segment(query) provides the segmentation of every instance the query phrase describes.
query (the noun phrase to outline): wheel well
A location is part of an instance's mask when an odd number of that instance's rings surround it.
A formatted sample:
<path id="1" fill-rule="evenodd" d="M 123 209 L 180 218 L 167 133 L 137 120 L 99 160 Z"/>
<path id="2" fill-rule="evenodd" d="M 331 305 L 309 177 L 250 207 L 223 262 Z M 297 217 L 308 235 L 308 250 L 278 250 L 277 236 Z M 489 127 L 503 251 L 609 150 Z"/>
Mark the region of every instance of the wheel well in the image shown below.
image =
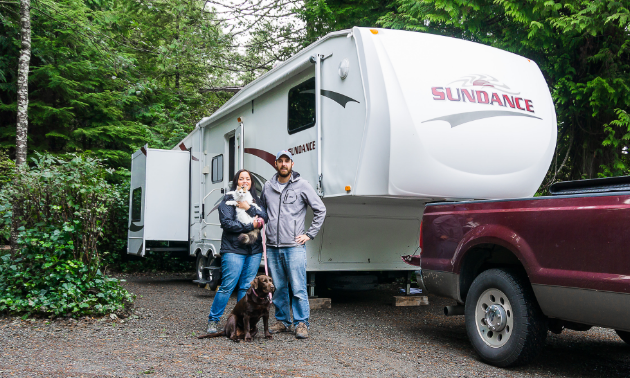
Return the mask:
<path id="1" fill-rule="evenodd" d="M 465 301 L 469 289 L 476 277 L 484 271 L 489 269 L 501 267 L 509 267 L 518 271 L 527 277 L 525 269 L 519 259 L 507 248 L 494 244 L 481 244 L 473 247 L 464 255 L 460 269 L 460 276 L 459 289 L 461 301 Z"/>
<path id="2" fill-rule="evenodd" d="M 208 257 L 212 257 L 214 254 L 214 247 L 211 246 L 207 248 L 205 256 Z"/>

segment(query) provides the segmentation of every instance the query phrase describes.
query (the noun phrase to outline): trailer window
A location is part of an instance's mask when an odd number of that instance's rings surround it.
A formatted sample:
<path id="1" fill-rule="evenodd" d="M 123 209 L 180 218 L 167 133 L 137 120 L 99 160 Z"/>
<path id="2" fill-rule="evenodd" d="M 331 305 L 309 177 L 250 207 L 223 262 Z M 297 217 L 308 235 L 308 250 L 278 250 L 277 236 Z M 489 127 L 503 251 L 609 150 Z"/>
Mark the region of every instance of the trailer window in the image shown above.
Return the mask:
<path id="1" fill-rule="evenodd" d="M 132 221 L 135 222 L 141 221 L 142 196 L 142 189 L 143 188 L 139 187 L 133 190 L 132 195 Z"/>
<path id="2" fill-rule="evenodd" d="M 261 195 L 264 184 L 267 180 L 263 177 L 254 172 L 249 171 L 253 175 L 252 179 L 253 183 L 255 188 L 256 188 L 258 194 Z"/>
<path id="3" fill-rule="evenodd" d="M 212 183 L 218 183 L 223 181 L 223 155 L 219 155 L 212 158 L 212 170 L 211 174 L 212 179 Z"/>
<path id="4" fill-rule="evenodd" d="M 228 149 L 229 154 L 228 167 L 229 171 L 228 173 L 229 175 L 228 180 L 232 180 L 235 174 L 235 163 L 236 147 L 235 136 L 231 136 L 233 137 L 230 137 L 228 142 L 229 146 L 229 151 Z"/>
<path id="5" fill-rule="evenodd" d="M 316 101 L 315 96 L 315 78 L 311 78 L 294 87 L 289 90 L 288 99 L 288 133 L 291 134 L 298 132 L 311 127 L 315 125 L 315 105 Z"/>

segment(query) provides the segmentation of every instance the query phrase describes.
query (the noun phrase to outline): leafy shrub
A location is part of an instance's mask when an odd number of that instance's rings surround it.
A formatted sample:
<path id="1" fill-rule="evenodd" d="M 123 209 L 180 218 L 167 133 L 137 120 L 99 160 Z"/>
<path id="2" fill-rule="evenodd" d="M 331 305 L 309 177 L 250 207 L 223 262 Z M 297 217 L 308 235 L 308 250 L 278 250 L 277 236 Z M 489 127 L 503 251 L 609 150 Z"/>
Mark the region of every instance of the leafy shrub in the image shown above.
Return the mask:
<path id="1" fill-rule="evenodd" d="M 98 249 L 108 217 L 110 207 L 120 199 L 119 195 L 105 179 L 114 172 L 106 169 L 98 159 L 82 156 L 70 155 L 67 159 L 38 154 L 31 167 L 21 167 L 10 184 L 5 185 L 0 192 L 0 211 L 3 237 L 8 239 L 13 215 L 12 208 L 19 207 L 16 217 L 20 231 L 15 252 L 1 257 L 0 266 L 0 311 L 15 313 L 38 313 L 52 315 L 70 314 L 74 316 L 89 314 L 101 314 L 121 310 L 134 299 L 121 285 L 118 280 L 104 276 L 101 271 L 102 257 Z"/>
<path id="2" fill-rule="evenodd" d="M 52 226 L 23 230 L 17 240 L 20 247 L 19 257 L 13 258 L 8 254 L 1 257 L 0 266 L 0 312 L 49 314 L 56 316 L 66 315 L 77 316 L 91 314 L 104 314 L 119 311 L 132 301 L 134 297 L 121 287 L 117 279 L 106 277 L 98 270 L 91 272 L 89 266 L 82 261 L 74 258 L 74 238 L 76 224 L 65 223 L 61 229 Z"/>
<path id="3" fill-rule="evenodd" d="M 15 170 L 15 162 L 11 160 L 5 150 L 0 150 L 0 188 L 12 181 Z"/>

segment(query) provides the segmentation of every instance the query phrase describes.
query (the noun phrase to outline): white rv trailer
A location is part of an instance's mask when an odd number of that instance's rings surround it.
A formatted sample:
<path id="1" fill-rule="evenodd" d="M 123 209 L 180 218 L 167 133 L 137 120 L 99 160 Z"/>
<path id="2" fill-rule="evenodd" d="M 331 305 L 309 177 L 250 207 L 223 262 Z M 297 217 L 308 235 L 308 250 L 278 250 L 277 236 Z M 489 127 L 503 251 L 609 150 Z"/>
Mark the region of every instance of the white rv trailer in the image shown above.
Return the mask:
<path id="1" fill-rule="evenodd" d="M 198 274 L 220 250 L 221 230 L 216 209 L 236 170 L 244 167 L 253 172 L 258 189 L 275 173 L 273 163 L 277 150 L 288 149 L 293 152 L 296 170 L 317 189 L 327 207 L 327 216 L 319 236 L 307 243 L 308 271 L 413 271 L 399 256 L 418 253 L 419 227 L 426 202 L 456 199 L 494 199 L 532 196 L 545 176 L 555 149 L 557 128 L 553 103 L 543 75 L 532 60 L 491 47 L 452 38 L 413 32 L 357 27 L 325 36 L 242 89 L 212 115 L 200 121 L 193 132 L 171 151 L 144 148 L 133 155 L 128 253 L 140 255 L 152 249 L 150 241 L 181 241 L 190 255 L 197 256 Z"/>

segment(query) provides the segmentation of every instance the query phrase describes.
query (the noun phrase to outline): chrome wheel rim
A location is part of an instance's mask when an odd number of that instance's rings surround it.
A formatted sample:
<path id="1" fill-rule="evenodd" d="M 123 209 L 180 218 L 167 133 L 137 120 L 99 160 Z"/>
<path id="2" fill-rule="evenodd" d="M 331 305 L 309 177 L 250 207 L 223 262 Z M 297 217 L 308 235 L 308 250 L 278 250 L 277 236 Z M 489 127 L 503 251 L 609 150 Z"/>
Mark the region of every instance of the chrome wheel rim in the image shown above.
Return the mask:
<path id="1" fill-rule="evenodd" d="M 475 321 L 479 335 L 486 344 L 493 348 L 499 348 L 506 344 L 510 338 L 513 331 L 513 318 L 514 316 L 510 302 L 505 294 L 499 289 L 492 288 L 484 291 L 477 301 L 475 312 Z"/>

